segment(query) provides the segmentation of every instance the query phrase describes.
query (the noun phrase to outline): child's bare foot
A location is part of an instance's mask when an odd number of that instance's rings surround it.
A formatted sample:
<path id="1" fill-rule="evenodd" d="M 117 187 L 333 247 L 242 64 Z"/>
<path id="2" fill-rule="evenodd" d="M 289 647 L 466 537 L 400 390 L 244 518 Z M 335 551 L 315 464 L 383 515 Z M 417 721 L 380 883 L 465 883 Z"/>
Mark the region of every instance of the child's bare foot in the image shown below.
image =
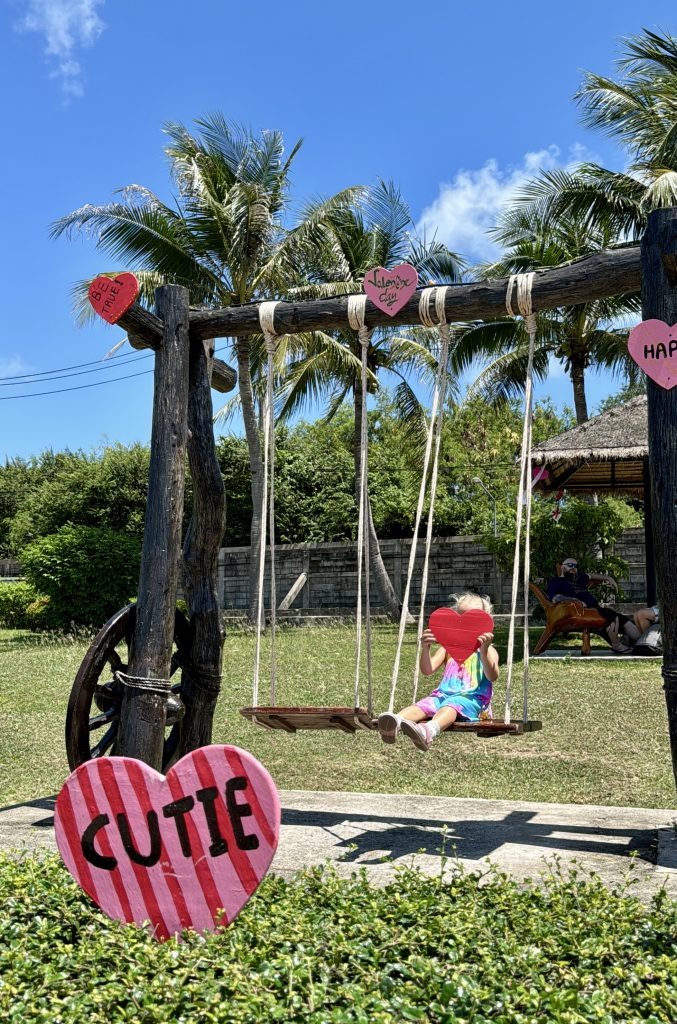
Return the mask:
<path id="1" fill-rule="evenodd" d="M 383 742 L 393 744 L 396 740 L 396 736 L 401 724 L 400 716 L 391 712 L 387 712 L 380 715 L 377 720 L 377 728 Z"/>

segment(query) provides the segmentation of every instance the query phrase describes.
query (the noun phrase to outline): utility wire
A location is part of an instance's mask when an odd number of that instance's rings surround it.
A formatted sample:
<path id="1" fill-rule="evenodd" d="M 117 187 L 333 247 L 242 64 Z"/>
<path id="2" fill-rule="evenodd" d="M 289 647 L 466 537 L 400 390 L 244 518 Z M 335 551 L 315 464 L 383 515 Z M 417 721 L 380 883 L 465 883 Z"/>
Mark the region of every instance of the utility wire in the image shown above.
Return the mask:
<path id="1" fill-rule="evenodd" d="M 18 381 L 26 378 L 44 376 L 55 374 L 70 370 L 77 370 L 84 367 L 111 364 L 121 359 L 128 361 L 132 358 L 139 358 L 134 352 L 132 353 L 123 353 L 119 356 L 113 356 L 110 361 L 97 360 L 54 369 L 45 371 L 38 371 L 21 375 L 10 375 L 0 377 L 0 382 L 7 381 Z M 145 355 L 139 357 L 145 359 Z"/>
<path id="2" fill-rule="evenodd" d="M 126 356 L 121 362 L 114 365 L 107 363 L 97 366 L 92 369 L 81 370 L 71 373 L 56 374 L 55 371 L 46 371 L 42 374 L 33 376 L 37 377 L 40 375 L 41 379 L 7 381 L 3 378 L 0 378 L 0 387 L 18 386 L 49 382 L 56 380 L 95 373 L 111 369 L 115 369 L 117 365 L 122 365 L 149 358 L 152 353 L 146 355 L 136 356 Z M 47 376 L 51 372 L 53 376 Z"/>
<path id="3" fill-rule="evenodd" d="M 153 373 L 152 369 L 131 374 L 83 385 L 31 393 L 20 395 L 12 395 L 0 397 L 0 402 L 5 401 L 18 399 L 57 394 L 99 386 L 117 381 L 148 374 Z M 36 382 L 27 382 L 31 384 Z"/>

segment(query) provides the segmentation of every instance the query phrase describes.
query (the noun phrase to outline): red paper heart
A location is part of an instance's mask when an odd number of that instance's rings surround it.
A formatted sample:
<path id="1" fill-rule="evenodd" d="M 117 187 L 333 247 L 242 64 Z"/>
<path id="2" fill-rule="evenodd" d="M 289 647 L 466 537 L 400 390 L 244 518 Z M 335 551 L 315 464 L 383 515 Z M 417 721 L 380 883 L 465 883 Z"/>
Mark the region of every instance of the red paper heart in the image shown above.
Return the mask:
<path id="1" fill-rule="evenodd" d="M 363 282 L 363 290 L 374 304 L 389 316 L 394 316 L 407 302 L 416 291 L 418 274 L 414 267 L 405 263 L 388 270 L 381 267 L 374 268 L 365 275 Z"/>
<path id="2" fill-rule="evenodd" d="M 661 320 L 651 319 L 640 323 L 630 333 L 628 339 L 628 350 L 633 359 L 657 384 L 666 389 L 670 389 L 677 385 L 677 324 L 670 326 Z"/>
<path id="3" fill-rule="evenodd" d="M 113 919 L 140 924 L 148 921 L 155 937 L 163 940 L 189 927 L 199 932 L 230 923 L 252 895 L 267 872 L 277 846 L 280 821 L 280 801 L 270 774 L 252 755 L 236 747 L 215 745 L 201 748 L 183 757 L 164 777 L 140 761 L 125 757 L 104 757 L 83 763 L 69 776 L 57 798 L 55 812 L 56 841 L 66 867 L 89 896 Z"/>
<path id="4" fill-rule="evenodd" d="M 471 609 L 461 614 L 450 608 L 439 608 L 430 615 L 429 626 L 439 644 L 461 665 L 479 646 L 479 635 L 493 632 L 494 624 L 490 615 L 481 609 Z"/>
<path id="5" fill-rule="evenodd" d="M 113 279 L 103 276 L 96 278 L 89 287 L 89 299 L 95 311 L 107 322 L 113 324 L 132 306 L 139 292 L 139 282 L 132 273 L 124 272 Z"/>

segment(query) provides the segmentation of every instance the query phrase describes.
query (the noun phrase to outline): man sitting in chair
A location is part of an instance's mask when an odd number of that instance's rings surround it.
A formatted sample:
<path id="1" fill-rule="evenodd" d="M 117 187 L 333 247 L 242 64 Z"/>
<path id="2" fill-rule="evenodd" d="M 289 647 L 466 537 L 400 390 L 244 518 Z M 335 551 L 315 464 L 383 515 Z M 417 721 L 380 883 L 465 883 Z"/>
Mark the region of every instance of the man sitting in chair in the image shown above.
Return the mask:
<path id="1" fill-rule="evenodd" d="M 632 647 L 621 640 L 621 635 L 625 637 L 632 643 L 639 637 L 640 633 L 632 618 L 611 608 L 600 607 L 599 603 L 587 588 L 592 583 L 604 582 L 616 588 L 616 583 L 611 577 L 604 575 L 591 575 L 578 572 L 578 561 L 574 558 L 568 557 L 562 561 L 560 575 L 550 579 L 547 588 L 548 597 L 555 603 L 575 599 L 583 603 L 586 607 L 595 608 L 608 623 L 604 634 L 615 653 L 626 654 L 632 652 Z"/>

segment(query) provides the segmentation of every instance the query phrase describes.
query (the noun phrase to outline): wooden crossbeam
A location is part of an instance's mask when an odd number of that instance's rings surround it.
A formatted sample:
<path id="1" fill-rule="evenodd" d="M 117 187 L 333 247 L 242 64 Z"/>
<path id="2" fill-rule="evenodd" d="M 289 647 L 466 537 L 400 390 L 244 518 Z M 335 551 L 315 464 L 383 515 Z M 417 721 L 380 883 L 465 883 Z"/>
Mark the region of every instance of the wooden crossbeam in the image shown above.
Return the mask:
<path id="1" fill-rule="evenodd" d="M 640 252 L 638 245 L 600 252 L 565 266 L 536 272 L 532 289 L 533 308 L 537 311 L 578 304 L 613 295 L 639 292 L 641 283 Z M 508 278 L 491 281 L 450 286 L 446 296 L 445 313 L 450 323 L 494 319 L 506 315 L 505 300 Z M 280 302 L 275 311 L 276 332 L 293 334 L 316 330 L 329 330 L 348 327 L 348 296 L 334 298 L 296 302 Z M 243 336 L 260 333 L 258 303 L 212 310 L 190 311 L 190 335 L 204 338 Z M 161 337 L 161 325 L 158 319 L 138 306 L 133 306 L 117 323 L 141 338 L 157 345 Z M 419 291 L 394 317 L 390 317 L 371 303 L 367 302 L 365 321 L 369 327 L 419 324 Z"/>

